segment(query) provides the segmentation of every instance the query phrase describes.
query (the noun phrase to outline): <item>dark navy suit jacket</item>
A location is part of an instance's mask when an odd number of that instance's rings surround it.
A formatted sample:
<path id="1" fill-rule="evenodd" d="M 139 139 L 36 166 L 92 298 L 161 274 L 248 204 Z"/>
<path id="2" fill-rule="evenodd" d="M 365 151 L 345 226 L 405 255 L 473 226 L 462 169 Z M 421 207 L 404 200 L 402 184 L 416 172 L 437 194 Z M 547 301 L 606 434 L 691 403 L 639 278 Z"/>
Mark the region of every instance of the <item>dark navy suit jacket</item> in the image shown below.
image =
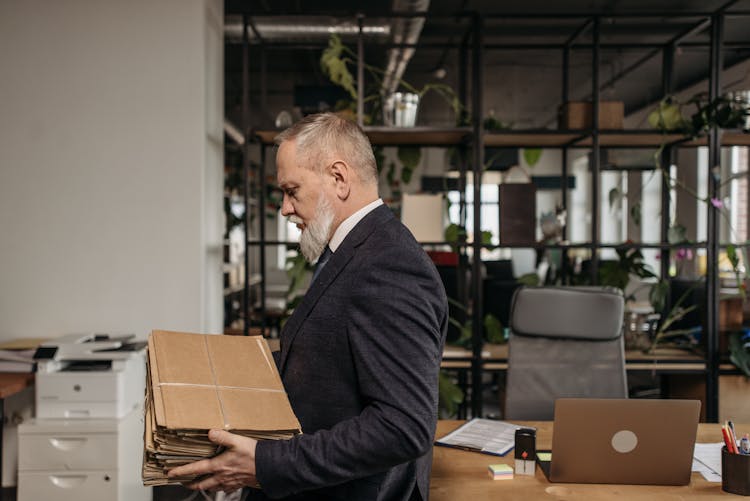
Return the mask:
<path id="1" fill-rule="evenodd" d="M 302 426 L 303 434 L 288 441 L 259 441 L 256 451 L 257 477 L 267 497 L 312 500 L 396 500 L 427 499 L 438 401 L 438 375 L 447 326 L 447 302 L 443 286 L 434 265 L 410 233 L 383 204 L 365 216 L 343 240 L 282 330 L 279 370 L 293 408 Z"/>

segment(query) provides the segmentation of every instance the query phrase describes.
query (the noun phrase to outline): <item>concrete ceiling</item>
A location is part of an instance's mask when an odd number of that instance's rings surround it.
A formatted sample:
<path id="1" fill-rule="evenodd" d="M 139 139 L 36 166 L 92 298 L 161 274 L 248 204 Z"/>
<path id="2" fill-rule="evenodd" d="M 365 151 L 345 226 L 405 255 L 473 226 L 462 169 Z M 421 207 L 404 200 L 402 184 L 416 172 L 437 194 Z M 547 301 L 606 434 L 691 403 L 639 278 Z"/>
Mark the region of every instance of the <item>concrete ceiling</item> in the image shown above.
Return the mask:
<path id="1" fill-rule="evenodd" d="M 570 52 L 569 97 L 572 101 L 590 98 L 592 87 L 592 28 L 587 22 L 591 15 L 601 15 L 599 83 L 602 100 L 624 100 L 626 113 L 647 106 L 662 97 L 662 46 L 677 41 L 671 87 L 676 91 L 707 79 L 709 68 L 710 13 L 723 9 L 726 13 L 724 31 L 725 50 L 723 54 L 726 67 L 750 58 L 750 0 L 638 1 L 596 0 L 527 0 L 523 2 L 499 2 L 488 0 L 431 0 L 417 47 L 403 78 L 417 87 L 430 82 L 447 83 L 457 90 L 460 86 L 462 66 L 464 55 L 458 47 L 473 31 L 471 12 L 480 13 L 483 25 L 484 114 L 492 113 L 517 128 L 554 127 L 557 107 L 562 101 L 563 77 L 563 44 L 576 37 Z M 298 0 L 267 0 L 253 3 L 225 0 L 226 43 L 225 48 L 226 113 L 236 124 L 240 121 L 242 50 L 238 28 L 243 14 L 248 15 L 260 37 L 251 30 L 250 73 L 252 120 L 254 126 L 269 126 L 278 112 L 292 107 L 295 87 L 328 85 L 318 60 L 328 38 L 327 33 L 302 36 L 270 28 L 274 23 L 299 26 L 328 25 L 344 22 L 356 26 L 356 13 L 363 13 L 366 25 L 388 26 L 391 2 L 328 0 L 305 2 Z M 390 36 L 368 35 L 365 54 L 367 63 L 384 68 Z M 443 104 L 428 100 L 437 111 L 420 113 L 421 119 L 449 126 L 453 118 Z M 349 47 L 356 50 L 356 36 L 342 36 Z M 726 90 L 734 90 L 731 82 L 723 81 Z M 260 75 L 265 68 L 265 85 Z M 523 49 L 508 47 L 523 44 Z M 309 15 L 329 17 L 315 19 Z"/>

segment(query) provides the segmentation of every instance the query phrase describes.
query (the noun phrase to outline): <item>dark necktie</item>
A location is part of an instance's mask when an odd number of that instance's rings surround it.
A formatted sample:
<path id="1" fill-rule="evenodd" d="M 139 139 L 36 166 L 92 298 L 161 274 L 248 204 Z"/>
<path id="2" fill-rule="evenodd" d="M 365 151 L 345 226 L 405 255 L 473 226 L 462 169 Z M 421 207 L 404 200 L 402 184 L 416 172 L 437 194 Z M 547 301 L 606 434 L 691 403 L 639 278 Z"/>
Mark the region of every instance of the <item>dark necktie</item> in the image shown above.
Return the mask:
<path id="1" fill-rule="evenodd" d="M 316 279 L 327 262 L 333 253 L 327 245 L 323 252 L 317 261 L 315 269 L 312 277 L 311 284 L 315 282 Z"/>

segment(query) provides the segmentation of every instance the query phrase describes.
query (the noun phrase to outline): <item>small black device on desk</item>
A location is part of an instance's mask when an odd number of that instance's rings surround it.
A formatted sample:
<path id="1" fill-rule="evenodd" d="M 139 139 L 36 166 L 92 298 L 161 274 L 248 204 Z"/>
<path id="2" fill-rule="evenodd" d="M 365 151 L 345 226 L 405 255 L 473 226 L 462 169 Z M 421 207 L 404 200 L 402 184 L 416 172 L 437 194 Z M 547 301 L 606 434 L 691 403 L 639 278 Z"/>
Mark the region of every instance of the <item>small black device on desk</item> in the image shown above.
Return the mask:
<path id="1" fill-rule="evenodd" d="M 515 431 L 515 475 L 535 475 L 536 451 L 536 430 L 531 428 L 521 428 Z"/>

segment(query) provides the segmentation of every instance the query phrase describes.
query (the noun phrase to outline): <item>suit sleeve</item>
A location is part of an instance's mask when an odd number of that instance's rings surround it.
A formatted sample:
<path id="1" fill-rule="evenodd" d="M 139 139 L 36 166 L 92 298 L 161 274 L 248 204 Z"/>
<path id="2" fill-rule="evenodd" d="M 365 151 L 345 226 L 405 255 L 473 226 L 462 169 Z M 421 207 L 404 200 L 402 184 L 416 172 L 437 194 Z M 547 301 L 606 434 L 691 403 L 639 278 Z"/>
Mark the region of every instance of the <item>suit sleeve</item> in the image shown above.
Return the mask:
<path id="1" fill-rule="evenodd" d="M 265 492 L 272 497 L 281 497 L 305 490 L 331 485 L 383 472 L 396 465 L 413 460 L 429 452 L 432 446 L 437 416 L 437 382 L 447 318 L 447 305 L 442 286 L 429 262 L 419 248 L 410 255 L 395 248 L 377 254 L 377 263 L 364 269 L 355 281 L 359 285 L 353 293 L 347 306 L 347 333 L 351 354 L 357 374 L 357 383 L 364 406 L 361 415 L 341 422 L 330 429 L 299 436 L 289 441 L 259 442 L 256 451 L 257 476 Z"/>

